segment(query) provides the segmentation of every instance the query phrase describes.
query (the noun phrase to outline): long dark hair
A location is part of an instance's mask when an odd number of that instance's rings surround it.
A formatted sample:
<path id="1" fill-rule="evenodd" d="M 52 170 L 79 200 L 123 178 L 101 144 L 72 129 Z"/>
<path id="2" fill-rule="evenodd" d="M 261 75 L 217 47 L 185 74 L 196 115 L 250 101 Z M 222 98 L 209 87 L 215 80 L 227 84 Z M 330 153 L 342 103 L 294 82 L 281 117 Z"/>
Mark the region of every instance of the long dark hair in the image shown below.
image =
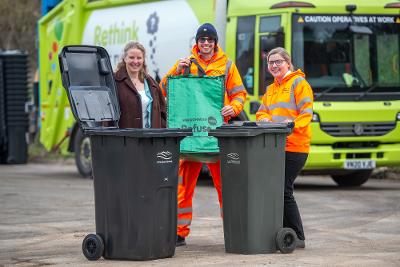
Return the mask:
<path id="1" fill-rule="evenodd" d="M 126 64 L 124 60 L 126 57 L 130 49 L 136 49 L 140 50 L 143 54 L 143 67 L 139 72 L 139 78 L 141 82 L 144 82 L 145 75 L 148 73 L 147 66 L 145 58 L 146 58 L 146 54 L 144 46 L 138 42 L 134 41 L 129 41 L 125 46 L 123 52 L 123 54 L 118 64 L 117 63 L 116 71 L 124 67 L 126 68 Z"/>
<path id="2" fill-rule="evenodd" d="M 267 61 L 268 61 L 270 56 L 274 54 L 278 54 L 283 57 L 285 61 L 289 64 L 289 67 L 290 71 L 294 71 L 294 67 L 292 63 L 291 58 L 288 52 L 284 48 L 280 47 L 277 47 L 273 49 L 267 54 Z"/>

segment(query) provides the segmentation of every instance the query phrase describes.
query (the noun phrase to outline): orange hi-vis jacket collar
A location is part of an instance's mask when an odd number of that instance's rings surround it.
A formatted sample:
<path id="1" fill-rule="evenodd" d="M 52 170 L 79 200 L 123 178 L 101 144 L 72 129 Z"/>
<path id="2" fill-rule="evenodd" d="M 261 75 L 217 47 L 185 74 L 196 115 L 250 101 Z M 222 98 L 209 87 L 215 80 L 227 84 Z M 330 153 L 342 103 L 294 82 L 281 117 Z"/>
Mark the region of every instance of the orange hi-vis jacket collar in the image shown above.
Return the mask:
<path id="1" fill-rule="evenodd" d="M 274 84 L 277 88 L 278 87 L 282 84 L 287 83 L 287 82 L 295 77 L 300 77 L 305 78 L 305 74 L 299 69 L 295 71 L 293 71 L 288 74 L 282 79 L 281 83 L 280 84 L 276 78 L 274 80 Z"/>
<path id="2" fill-rule="evenodd" d="M 313 112 L 313 93 L 311 87 L 305 79 L 305 75 L 300 69 L 285 76 L 280 84 L 275 78 L 273 85 L 272 83 L 267 89 L 262 99 L 262 103 L 256 115 L 257 120 L 266 119 L 277 122 L 288 121 L 293 121 L 295 124 L 292 134 L 288 136 L 286 144 L 286 151 L 308 153 L 309 151 L 311 136 L 311 128 L 310 124 Z"/>

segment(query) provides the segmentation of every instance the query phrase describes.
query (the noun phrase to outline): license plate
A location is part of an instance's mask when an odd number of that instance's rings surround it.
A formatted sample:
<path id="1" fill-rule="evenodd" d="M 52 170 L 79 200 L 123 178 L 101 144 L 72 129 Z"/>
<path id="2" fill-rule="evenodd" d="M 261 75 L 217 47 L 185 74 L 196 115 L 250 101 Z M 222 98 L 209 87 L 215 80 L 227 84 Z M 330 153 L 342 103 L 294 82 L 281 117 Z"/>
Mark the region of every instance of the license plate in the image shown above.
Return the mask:
<path id="1" fill-rule="evenodd" d="M 376 162 L 373 160 L 346 160 L 344 163 L 344 168 L 347 169 L 374 169 L 376 166 Z"/>

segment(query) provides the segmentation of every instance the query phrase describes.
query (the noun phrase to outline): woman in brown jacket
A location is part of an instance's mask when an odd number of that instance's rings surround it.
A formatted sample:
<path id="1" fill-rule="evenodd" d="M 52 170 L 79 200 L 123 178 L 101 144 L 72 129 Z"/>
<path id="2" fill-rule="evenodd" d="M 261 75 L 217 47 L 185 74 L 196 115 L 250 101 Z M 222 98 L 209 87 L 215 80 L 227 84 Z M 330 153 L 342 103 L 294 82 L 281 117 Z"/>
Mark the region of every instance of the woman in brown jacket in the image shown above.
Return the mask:
<path id="1" fill-rule="evenodd" d="M 153 78 L 148 75 L 145 59 L 145 48 L 139 42 L 130 42 L 125 45 L 123 56 L 121 60 L 118 64 L 115 76 L 121 113 L 119 124 L 119 128 L 166 128 L 166 112 L 165 101 L 158 84 Z"/>

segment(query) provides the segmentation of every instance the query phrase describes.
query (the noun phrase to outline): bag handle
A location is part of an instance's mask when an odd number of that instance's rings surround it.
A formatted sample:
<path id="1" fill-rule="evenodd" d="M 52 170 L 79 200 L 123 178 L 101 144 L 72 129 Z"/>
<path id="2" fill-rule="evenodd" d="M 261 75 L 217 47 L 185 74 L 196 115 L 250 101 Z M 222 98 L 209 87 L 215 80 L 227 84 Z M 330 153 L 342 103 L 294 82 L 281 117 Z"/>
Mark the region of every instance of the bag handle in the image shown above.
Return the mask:
<path id="1" fill-rule="evenodd" d="M 206 74 L 204 69 L 203 69 L 195 58 L 190 58 L 190 62 L 189 66 L 184 68 L 184 72 L 183 74 L 184 76 L 188 76 L 190 72 L 190 67 L 193 62 L 197 67 L 198 69 L 198 76 L 201 77 L 205 76 Z"/>

